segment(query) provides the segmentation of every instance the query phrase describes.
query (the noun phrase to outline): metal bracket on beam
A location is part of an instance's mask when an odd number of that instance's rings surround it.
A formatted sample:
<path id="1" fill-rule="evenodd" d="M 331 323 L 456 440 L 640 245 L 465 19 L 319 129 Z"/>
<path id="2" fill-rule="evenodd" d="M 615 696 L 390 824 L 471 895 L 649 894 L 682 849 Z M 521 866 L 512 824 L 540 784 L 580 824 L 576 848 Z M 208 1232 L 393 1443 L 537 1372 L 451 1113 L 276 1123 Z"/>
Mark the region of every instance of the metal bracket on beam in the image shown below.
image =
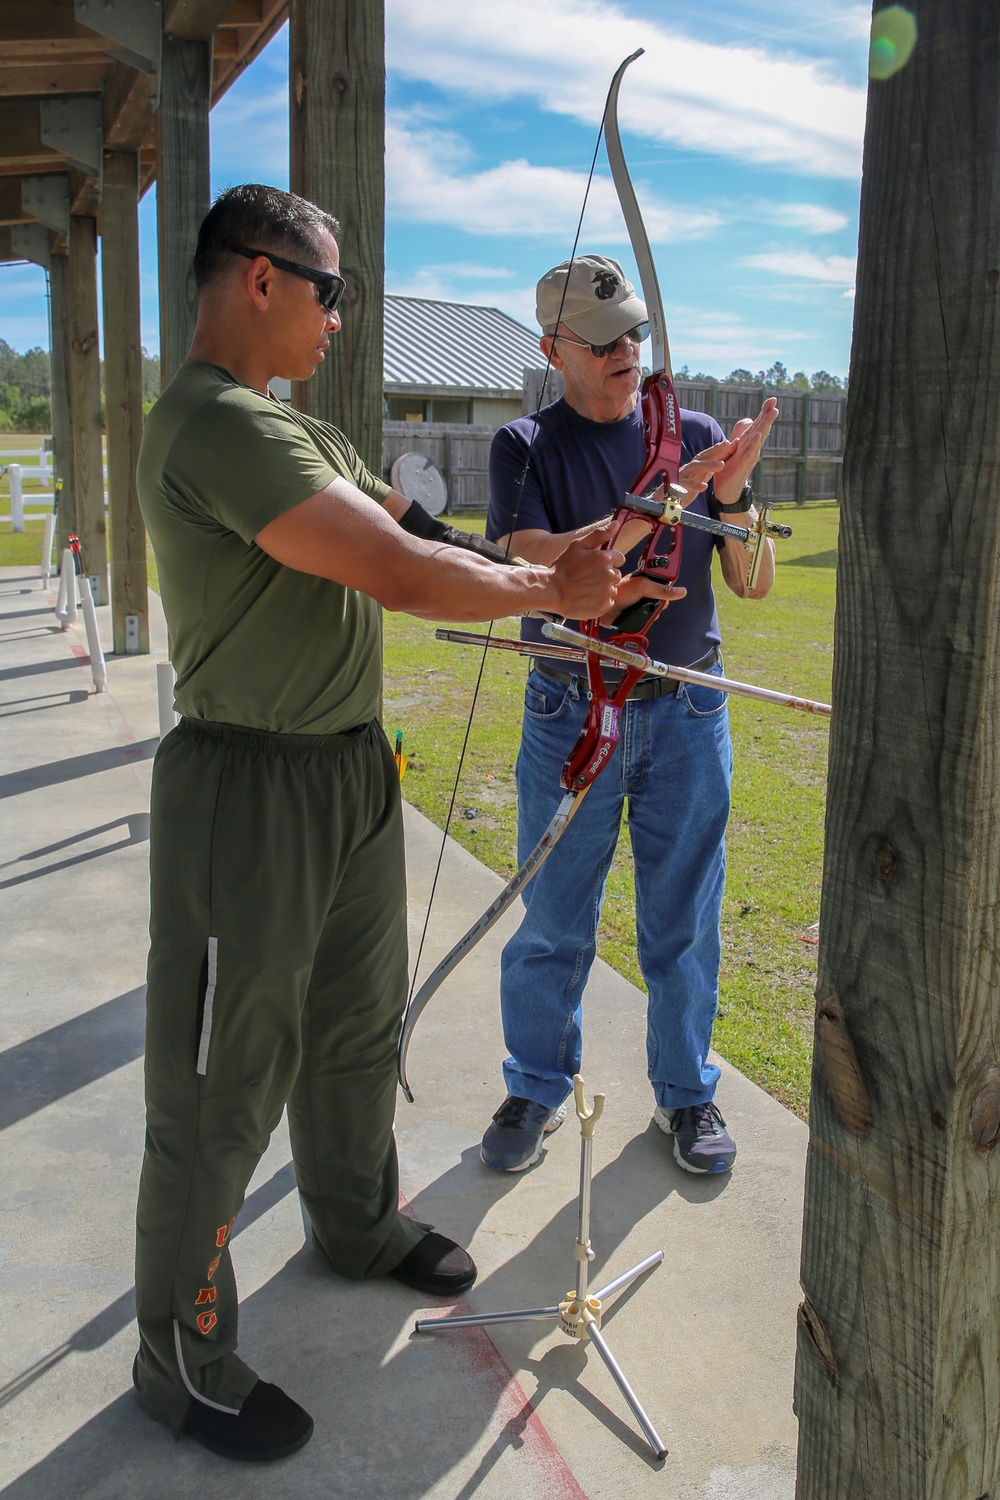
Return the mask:
<path id="1" fill-rule="evenodd" d="M 11 225 L 10 233 L 12 253 L 48 270 L 50 265 L 50 241 L 48 228 L 40 222 Z"/>
<path id="2" fill-rule="evenodd" d="M 111 54 L 129 66 L 150 76 L 151 105 L 154 111 L 158 104 L 162 43 L 162 0 L 74 0 L 74 16 L 76 21 L 119 43 L 120 49 Z"/>
<path id="3" fill-rule="evenodd" d="M 94 96 L 81 96 L 72 98 L 43 100 L 39 104 L 41 141 L 64 156 L 70 163 L 97 180 L 99 198 L 103 187 L 103 128 L 101 99 Z"/>
<path id="4" fill-rule="evenodd" d="M 31 215 L 43 225 L 64 234 L 69 234 L 69 194 L 68 175 L 63 172 L 41 176 L 22 177 L 21 182 L 22 211 Z"/>

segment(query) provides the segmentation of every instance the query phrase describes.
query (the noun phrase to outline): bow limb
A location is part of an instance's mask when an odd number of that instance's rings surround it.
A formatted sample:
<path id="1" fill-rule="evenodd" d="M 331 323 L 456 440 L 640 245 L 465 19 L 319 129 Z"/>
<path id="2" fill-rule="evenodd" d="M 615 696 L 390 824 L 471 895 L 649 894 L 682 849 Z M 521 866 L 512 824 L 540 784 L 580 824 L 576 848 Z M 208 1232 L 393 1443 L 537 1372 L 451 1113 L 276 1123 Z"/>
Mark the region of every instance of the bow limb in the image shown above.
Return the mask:
<path id="1" fill-rule="evenodd" d="M 628 67 L 645 52 L 641 47 L 622 62 L 615 74 L 608 93 L 603 122 L 607 154 L 613 180 L 622 210 L 638 269 L 646 305 L 652 343 L 651 363 L 654 373 L 661 371 L 671 374 L 664 310 L 651 251 L 638 203 L 625 160 L 617 118 L 618 98 L 621 82 Z"/>
<path id="2" fill-rule="evenodd" d="M 465 956 L 506 912 L 533 877 L 559 841 L 579 807 L 590 783 L 580 789 L 564 793 L 553 817 L 541 838 L 511 880 L 494 901 L 436 967 L 410 1001 L 403 1017 L 397 1049 L 397 1072 L 399 1081 L 408 1102 L 412 1103 L 414 1098 L 407 1079 L 407 1057 L 411 1038 L 420 1014 L 439 987 Z"/>

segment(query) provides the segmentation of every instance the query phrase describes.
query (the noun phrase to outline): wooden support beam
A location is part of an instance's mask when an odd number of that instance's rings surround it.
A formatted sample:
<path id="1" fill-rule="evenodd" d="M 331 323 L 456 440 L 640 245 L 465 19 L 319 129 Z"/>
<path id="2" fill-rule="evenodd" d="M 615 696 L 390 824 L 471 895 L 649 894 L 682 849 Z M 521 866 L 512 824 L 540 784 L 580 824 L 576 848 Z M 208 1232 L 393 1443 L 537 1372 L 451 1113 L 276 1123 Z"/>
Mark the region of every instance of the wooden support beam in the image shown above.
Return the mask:
<path id="1" fill-rule="evenodd" d="M 70 334 L 68 248 L 64 237 L 50 230 L 49 305 L 50 331 L 50 375 L 56 524 L 57 561 L 66 547 L 68 534 L 77 530 L 76 509 L 74 498 L 70 419 Z"/>
<path id="2" fill-rule="evenodd" d="M 997 659 L 1000 533 L 1000 9 L 977 0 L 906 0 L 920 39 L 907 62 L 869 86 L 837 593 L 832 721 L 816 1021 L 795 1399 L 800 1435 L 797 1500 L 986 1500 L 1000 1494 L 1000 949 L 997 921 L 1000 860 L 1000 664 Z M 901 55 L 889 35 L 878 62 Z"/>
<path id="3" fill-rule="evenodd" d="M 4 99 L 0 101 L 0 161 L 20 172 L 61 168 L 63 159 L 59 153 L 42 142 L 39 108 L 36 100 Z"/>
<path id="4" fill-rule="evenodd" d="M 115 62 L 109 72 L 103 95 L 103 125 L 105 149 L 117 151 L 135 151 L 155 138 L 154 116 L 151 103 L 149 75 L 138 71 L 120 62 Z"/>
<path id="5" fill-rule="evenodd" d="M 102 279 L 105 349 L 104 363 L 113 636 L 115 654 L 149 653 L 149 631 L 145 529 L 136 493 L 135 472 L 143 426 L 138 231 L 138 154 L 105 151 L 102 211 Z M 134 618 L 134 631 L 127 628 L 129 617 Z"/>
<path id="6" fill-rule="evenodd" d="M 99 93 L 109 70 L 107 58 L 82 62 L 54 56 L 51 61 L 18 66 L 5 59 L 0 68 L 0 98 L 23 96 L 47 96 L 59 94 Z"/>
<path id="7" fill-rule="evenodd" d="M 197 297 L 191 265 L 200 225 L 209 207 L 209 110 L 211 83 L 211 41 L 180 41 L 164 36 L 161 70 L 161 95 L 156 117 L 159 166 L 157 176 L 157 212 L 159 259 L 161 384 L 165 384 L 187 356 L 196 321 Z"/>
<path id="8" fill-rule="evenodd" d="M 0 15 L 0 45 L 6 57 L 14 57 L 25 54 L 36 55 L 42 50 L 70 52 L 96 44 L 109 48 L 117 45 L 75 20 L 73 0 L 4 0 Z"/>
<path id="9" fill-rule="evenodd" d="M 107 557 L 100 404 L 100 357 L 98 339 L 96 252 L 97 240 L 96 221 L 91 217 L 71 216 L 67 272 L 68 290 L 67 302 L 69 345 L 70 453 L 75 529 L 80 539 L 82 570 L 98 579 L 98 603 L 107 603 Z"/>
<path id="10" fill-rule="evenodd" d="M 216 29 L 233 0 L 166 0 L 164 6 L 163 25 L 165 35 L 181 40 L 196 41 L 208 41 L 212 39 Z"/>
<path id="11" fill-rule="evenodd" d="M 290 145 L 292 190 L 318 204 L 340 220 L 341 271 L 349 283 L 342 310 L 343 327 L 333 338 L 325 362 L 310 382 L 292 382 L 294 406 L 332 423 L 345 432 L 373 473 L 382 473 L 384 230 L 385 49 L 383 0 L 336 0 L 321 9 L 307 0 L 290 0 Z"/>
<path id="12" fill-rule="evenodd" d="M 15 177 L 0 178 L 0 224 L 7 225 L 30 221 L 33 215 L 25 213 L 22 206 L 21 185 L 20 179 Z"/>

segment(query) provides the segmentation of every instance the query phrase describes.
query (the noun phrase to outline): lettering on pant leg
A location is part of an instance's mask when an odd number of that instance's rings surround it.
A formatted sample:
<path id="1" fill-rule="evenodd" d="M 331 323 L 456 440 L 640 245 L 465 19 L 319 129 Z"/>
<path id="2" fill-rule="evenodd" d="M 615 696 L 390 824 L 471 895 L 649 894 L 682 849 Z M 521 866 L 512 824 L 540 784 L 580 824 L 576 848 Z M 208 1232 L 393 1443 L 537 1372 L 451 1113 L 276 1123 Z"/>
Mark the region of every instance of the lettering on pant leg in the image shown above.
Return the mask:
<path id="1" fill-rule="evenodd" d="M 217 1322 L 217 1315 L 214 1310 L 197 1315 L 196 1322 L 197 1326 L 203 1335 L 207 1335 Z"/>
<path id="2" fill-rule="evenodd" d="M 217 1295 L 217 1289 L 212 1287 L 201 1288 L 195 1302 L 196 1306 L 215 1302 Z"/>
<path id="3" fill-rule="evenodd" d="M 216 1247 L 223 1248 L 226 1244 L 232 1229 L 235 1218 L 230 1220 L 228 1225 L 220 1227 L 217 1231 L 216 1238 Z"/>
<path id="4" fill-rule="evenodd" d="M 207 1280 L 211 1281 L 221 1261 L 221 1255 L 215 1257 L 210 1264 L 207 1271 Z"/>

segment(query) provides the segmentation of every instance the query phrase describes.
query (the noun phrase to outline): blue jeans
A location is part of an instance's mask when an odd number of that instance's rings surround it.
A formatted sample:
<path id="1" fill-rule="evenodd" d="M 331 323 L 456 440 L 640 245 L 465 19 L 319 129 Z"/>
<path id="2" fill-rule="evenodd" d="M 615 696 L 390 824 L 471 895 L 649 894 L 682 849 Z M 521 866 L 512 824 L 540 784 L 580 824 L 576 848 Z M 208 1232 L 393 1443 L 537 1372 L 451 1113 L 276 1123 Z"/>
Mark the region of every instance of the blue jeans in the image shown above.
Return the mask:
<path id="1" fill-rule="evenodd" d="M 501 1006 L 508 1056 L 503 1069 L 508 1092 L 554 1108 L 569 1094 L 582 1057 L 582 995 L 596 951 L 596 936 L 606 879 L 618 839 L 626 798 L 635 869 L 638 959 L 648 993 L 647 1036 L 648 1073 L 658 1105 L 672 1109 L 712 1100 L 720 1069 L 706 1060 L 718 1003 L 721 905 L 725 874 L 725 830 L 729 811 L 732 758 L 726 694 L 705 687 L 679 687 L 678 693 L 627 703 L 622 715 L 621 739 L 612 761 L 595 781 L 559 843 L 524 892 L 524 920 L 504 949 L 501 962 Z M 519 809 L 518 857 L 522 862 L 541 836 L 561 797 L 560 771 L 581 730 L 587 707 L 586 692 L 531 670 L 527 681 L 522 737 L 517 766 Z"/>

